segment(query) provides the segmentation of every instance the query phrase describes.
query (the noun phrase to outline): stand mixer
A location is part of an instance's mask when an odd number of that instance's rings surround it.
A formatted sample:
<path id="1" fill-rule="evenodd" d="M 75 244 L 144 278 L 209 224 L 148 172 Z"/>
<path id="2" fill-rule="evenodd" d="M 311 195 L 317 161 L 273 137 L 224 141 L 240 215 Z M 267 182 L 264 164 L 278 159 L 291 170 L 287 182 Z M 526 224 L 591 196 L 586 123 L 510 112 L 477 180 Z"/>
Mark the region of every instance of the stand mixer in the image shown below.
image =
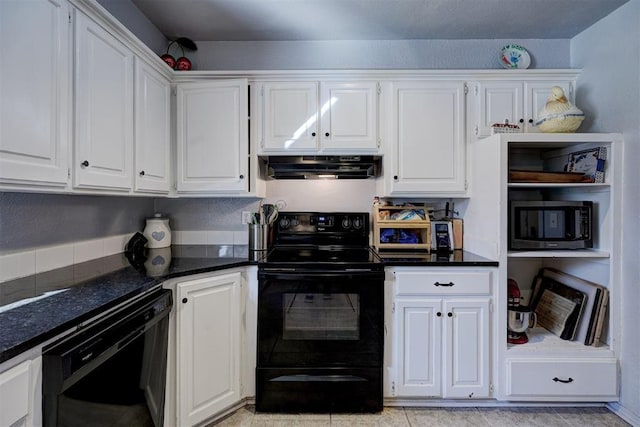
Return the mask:
<path id="1" fill-rule="evenodd" d="M 520 291 L 517 282 L 512 279 L 508 279 L 508 324 L 507 341 L 511 344 L 523 344 L 528 342 L 528 338 L 525 331 L 529 328 L 533 327 L 537 321 L 536 313 L 526 306 L 520 305 Z"/>

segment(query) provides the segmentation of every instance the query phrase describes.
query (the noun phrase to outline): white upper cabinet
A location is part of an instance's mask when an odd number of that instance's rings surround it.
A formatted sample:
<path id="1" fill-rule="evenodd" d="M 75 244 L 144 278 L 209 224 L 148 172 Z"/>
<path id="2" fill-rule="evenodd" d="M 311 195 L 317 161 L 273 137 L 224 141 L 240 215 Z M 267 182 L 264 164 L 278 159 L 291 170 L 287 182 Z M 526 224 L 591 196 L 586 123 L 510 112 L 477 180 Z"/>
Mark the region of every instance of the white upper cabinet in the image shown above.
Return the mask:
<path id="1" fill-rule="evenodd" d="M 375 152 L 379 149 L 378 132 L 378 83 L 374 81 L 355 81 L 351 82 L 267 82 L 262 84 L 260 91 L 262 98 L 260 105 L 262 122 L 259 152 L 265 154 L 307 152 L 321 153 L 325 152 L 346 153 Z"/>
<path id="2" fill-rule="evenodd" d="M 219 193 L 245 193 L 249 191 L 248 169 L 249 165 L 248 149 L 248 79 L 235 79 L 200 83 L 181 83 L 177 85 L 177 192 Z"/>
<path id="3" fill-rule="evenodd" d="M 390 99 L 391 104 L 388 109 L 390 132 L 390 148 L 385 155 L 385 172 L 386 194 L 433 195 L 465 194 L 465 123 L 464 119 L 465 101 L 465 84 L 461 81 L 398 81 L 391 84 L 392 88 Z"/>
<path id="4" fill-rule="evenodd" d="M 262 92 L 263 100 L 262 106 L 263 126 L 263 133 L 260 146 L 263 152 L 278 151 L 284 152 L 307 151 L 315 151 L 319 150 L 318 141 L 318 113 L 317 109 L 318 99 L 318 84 L 314 82 L 301 82 L 297 83 L 264 83 Z"/>
<path id="5" fill-rule="evenodd" d="M 476 95 L 476 110 L 472 133 L 477 138 L 482 138 L 491 135 L 491 126 L 496 123 L 507 123 L 518 125 L 525 132 L 536 132 L 535 123 L 538 113 L 544 106 L 547 101 L 553 86 L 560 86 L 571 100 L 573 99 L 573 83 L 569 80 L 552 81 L 485 81 L 478 83 L 474 91 Z"/>
<path id="6" fill-rule="evenodd" d="M 378 84 L 374 82 L 330 83 L 321 83 L 321 105 L 319 110 L 321 125 L 321 136 L 323 150 L 357 150 L 374 151 L 378 149 Z"/>
<path id="7" fill-rule="evenodd" d="M 133 53 L 119 40 L 86 16 L 76 12 L 75 61 L 76 72 L 75 91 L 76 129 L 75 144 L 74 186 L 116 190 L 130 190 L 132 182 L 134 122 L 133 117 Z"/>
<path id="8" fill-rule="evenodd" d="M 69 115 L 70 108 L 69 99 L 70 65 L 69 54 L 69 6 L 65 0 L 1 0 L 0 8 L 0 56 L 4 62 L 0 69 L 0 183 L 13 184 L 26 184 L 42 186 L 65 186 L 68 181 Z"/>
<path id="9" fill-rule="evenodd" d="M 168 193 L 170 188 L 170 128 L 171 124 L 170 97 L 170 81 L 140 59 L 136 57 L 135 64 L 135 164 L 135 185 L 134 189 L 138 192 L 153 192 Z"/>

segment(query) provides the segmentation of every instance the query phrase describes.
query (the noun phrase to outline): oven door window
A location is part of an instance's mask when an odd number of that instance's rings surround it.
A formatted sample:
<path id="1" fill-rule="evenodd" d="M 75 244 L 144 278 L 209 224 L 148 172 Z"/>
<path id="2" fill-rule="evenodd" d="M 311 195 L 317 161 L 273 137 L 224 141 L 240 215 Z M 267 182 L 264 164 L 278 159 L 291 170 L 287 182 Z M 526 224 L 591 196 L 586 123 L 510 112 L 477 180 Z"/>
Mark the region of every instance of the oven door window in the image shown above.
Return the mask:
<path id="1" fill-rule="evenodd" d="M 258 308 L 257 361 L 259 367 L 284 367 L 299 366 L 312 367 L 371 366 L 377 363 L 382 354 L 383 338 L 384 288 L 384 276 L 382 272 L 374 274 L 362 274 L 313 272 L 315 273 L 266 273 L 259 276 Z"/>
<path id="2" fill-rule="evenodd" d="M 359 295 L 355 293 L 286 293 L 282 294 L 283 302 L 283 340 L 360 340 L 360 302 Z"/>

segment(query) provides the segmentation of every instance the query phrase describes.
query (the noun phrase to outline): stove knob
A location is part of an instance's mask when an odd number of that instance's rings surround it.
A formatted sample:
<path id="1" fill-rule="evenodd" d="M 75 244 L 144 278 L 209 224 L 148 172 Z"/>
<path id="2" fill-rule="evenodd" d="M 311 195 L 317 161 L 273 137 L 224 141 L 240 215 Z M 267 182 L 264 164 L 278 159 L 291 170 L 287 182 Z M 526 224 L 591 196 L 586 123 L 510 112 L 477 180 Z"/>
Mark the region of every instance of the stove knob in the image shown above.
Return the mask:
<path id="1" fill-rule="evenodd" d="M 293 218 L 291 221 L 291 225 L 294 226 L 294 227 L 299 225 L 300 223 L 298 219 L 297 218 Z"/>
<path id="2" fill-rule="evenodd" d="M 357 217 L 353 219 L 353 226 L 355 229 L 359 229 L 362 228 L 363 224 L 363 222 L 361 218 Z"/>
<path id="3" fill-rule="evenodd" d="M 342 225 L 343 229 L 347 229 L 351 227 L 351 221 L 348 217 L 344 217 L 342 221 Z"/>
<path id="4" fill-rule="evenodd" d="M 284 217 L 286 218 L 281 218 L 279 222 L 279 225 L 281 229 L 285 229 L 289 228 L 290 224 L 290 222 L 289 218 Z"/>

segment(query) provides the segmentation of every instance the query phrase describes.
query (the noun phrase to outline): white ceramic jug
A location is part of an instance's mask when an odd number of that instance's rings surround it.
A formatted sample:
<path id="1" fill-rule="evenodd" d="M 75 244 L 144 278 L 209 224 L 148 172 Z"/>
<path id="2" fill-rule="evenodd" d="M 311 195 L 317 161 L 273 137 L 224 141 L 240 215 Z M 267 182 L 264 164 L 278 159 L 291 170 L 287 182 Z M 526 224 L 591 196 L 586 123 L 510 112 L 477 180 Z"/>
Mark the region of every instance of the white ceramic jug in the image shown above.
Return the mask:
<path id="1" fill-rule="evenodd" d="M 163 218 L 160 213 L 156 213 L 153 218 L 148 218 L 146 221 L 146 226 L 143 233 L 148 242 L 146 247 L 152 249 L 159 248 L 171 247 L 171 231 L 169 227 L 169 218 Z"/>

